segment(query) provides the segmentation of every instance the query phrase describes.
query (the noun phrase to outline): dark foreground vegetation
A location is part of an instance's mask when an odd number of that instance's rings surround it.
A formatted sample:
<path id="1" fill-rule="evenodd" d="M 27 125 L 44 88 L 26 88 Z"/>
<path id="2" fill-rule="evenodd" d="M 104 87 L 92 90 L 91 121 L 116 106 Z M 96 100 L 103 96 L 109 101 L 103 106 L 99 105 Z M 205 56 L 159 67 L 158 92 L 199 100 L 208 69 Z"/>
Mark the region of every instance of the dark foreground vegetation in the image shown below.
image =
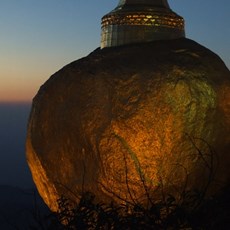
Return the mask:
<path id="1" fill-rule="evenodd" d="M 97 197 L 93 194 L 89 192 L 84 192 L 78 203 L 74 204 L 64 196 L 58 199 L 59 211 L 51 214 L 45 218 L 40 218 L 39 211 L 35 217 L 41 229 L 48 230 L 111 230 L 146 230 L 150 229 L 157 230 L 230 230 L 230 185 L 225 187 L 214 196 L 207 196 L 207 192 L 215 177 L 215 166 L 214 161 L 215 153 L 210 147 L 210 153 L 204 154 L 194 145 L 197 149 L 198 155 L 209 173 L 208 179 L 204 183 L 203 189 L 199 190 L 190 190 L 185 185 L 178 198 L 171 194 L 163 194 L 160 200 L 151 199 L 146 189 L 146 197 L 149 204 L 144 206 L 136 201 L 130 202 L 122 200 L 121 204 L 117 204 L 112 201 L 110 204 L 97 202 Z M 146 180 L 139 174 L 144 186 Z"/>
<path id="2" fill-rule="evenodd" d="M 178 203 L 174 197 L 169 195 L 162 201 L 154 203 L 147 208 L 142 207 L 141 204 L 132 205 L 128 204 L 124 205 L 106 204 L 95 202 L 95 198 L 93 194 L 89 193 L 85 193 L 78 204 L 72 208 L 68 200 L 63 197 L 59 200 L 59 205 L 60 211 L 56 213 L 53 213 L 44 219 L 38 219 L 40 227 L 39 229 L 53 229 L 57 230 L 80 229 L 78 230 L 95 229 L 120 229 L 141 230 L 145 229 L 168 230 L 175 229 L 188 230 L 192 229 L 207 230 L 225 230 L 230 229 L 230 187 L 223 189 L 222 193 L 215 197 L 208 199 L 203 199 L 200 192 L 196 191 L 189 192 L 185 192 L 183 199 Z"/>
<path id="3" fill-rule="evenodd" d="M 230 184 L 220 191 L 216 195 L 211 197 L 207 195 L 207 191 L 214 180 L 216 171 L 214 161 L 216 154 L 208 144 L 209 152 L 206 154 L 202 152 L 194 145 L 200 158 L 208 172 L 208 177 L 201 190 L 189 190 L 186 182 L 184 188 L 178 197 L 168 193 L 163 194 L 160 199 L 155 200 L 150 198 L 147 188 L 145 191 L 148 204 L 144 206 L 136 201 L 130 202 L 122 200 L 119 204 L 111 202 L 110 204 L 97 202 L 97 197 L 93 194 L 89 192 L 84 192 L 78 203 L 74 204 L 64 196 L 58 200 L 59 212 L 50 214 L 45 220 L 44 218 L 39 221 L 41 229 L 48 230 L 111 230 L 146 230 L 150 229 L 157 230 L 230 230 Z M 145 187 L 145 179 L 140 172 L 140 179 Z M 126 188 L 129 188 L 128 183 Z"/>

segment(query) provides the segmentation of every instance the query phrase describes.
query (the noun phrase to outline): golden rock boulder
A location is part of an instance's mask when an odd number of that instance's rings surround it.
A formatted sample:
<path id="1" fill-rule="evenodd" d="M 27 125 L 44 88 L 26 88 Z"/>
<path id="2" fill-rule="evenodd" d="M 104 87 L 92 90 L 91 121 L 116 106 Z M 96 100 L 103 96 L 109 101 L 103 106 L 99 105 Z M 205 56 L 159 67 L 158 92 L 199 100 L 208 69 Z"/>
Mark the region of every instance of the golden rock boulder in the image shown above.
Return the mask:
<path id="1" fill-rule="evenodd" d="M 103 201 L 130 202 L 136 201 L 145 202 L 146 194 L 151 197 L 156 197 L 159 192 L 179 194 L 184 190 L 196 189 L 201 190 L 208 188 L 208 194 L 214 194 L 230 182 L 230 72 L 218 56 L 209 50 L 191 40 L 183 38 L 178 40 L 160 41 L 112 48 L 98 49 L 86 57 L 69 64 L 55 74 L 42 86 L 34 99 L 28 126 L 27 145 L 27 159 L 35 183 L 41 195 L 49 207 L 53 210 L 57 210 L 57 200 L 62 194 L 71 199 L 77 199 L 83 192 L 90 191 Z"/>

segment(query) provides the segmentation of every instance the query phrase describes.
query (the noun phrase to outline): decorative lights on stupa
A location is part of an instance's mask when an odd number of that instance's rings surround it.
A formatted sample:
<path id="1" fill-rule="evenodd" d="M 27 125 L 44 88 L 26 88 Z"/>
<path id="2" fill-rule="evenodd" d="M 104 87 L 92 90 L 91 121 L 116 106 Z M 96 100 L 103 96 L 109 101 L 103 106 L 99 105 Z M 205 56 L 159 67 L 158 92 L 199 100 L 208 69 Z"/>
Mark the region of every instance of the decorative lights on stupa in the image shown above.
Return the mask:
<path id="1" fill-rule="evenodd" d="M 101 48 L 130 44 L 146 42 L 157 40 L 163 40 L 180 38 L 185 36 L 184 27 L 184 22 L 183 18 L 178 15 L 171 10 L 167 1 L 168 0 L 120 0 L 120 1 L 117 7 L 109 13 L 104 16 L 101 23 L 102 28 L 101 37 Z"/>

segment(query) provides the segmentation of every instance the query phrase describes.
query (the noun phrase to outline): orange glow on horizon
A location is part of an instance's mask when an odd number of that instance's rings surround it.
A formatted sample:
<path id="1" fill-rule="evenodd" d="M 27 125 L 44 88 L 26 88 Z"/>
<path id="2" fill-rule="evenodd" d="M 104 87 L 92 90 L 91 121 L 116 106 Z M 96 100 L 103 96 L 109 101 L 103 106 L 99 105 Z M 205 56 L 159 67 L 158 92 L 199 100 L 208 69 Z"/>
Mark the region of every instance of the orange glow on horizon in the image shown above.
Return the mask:
<path id="1" fill-rule="evenodd" d="M 23 81 L 21 85 L 19 82 L 17 86 L 17 84 L 12 85 L 10 84 L 6 84 L 2 86 L 0 86 L 0 103 L 4 103 L 19 102 L 31 102 L 33 98 L 36 94 L 38 90 L 39 89 L 35 86 L 31 84 L 32 85 L 25 85 Z"/>

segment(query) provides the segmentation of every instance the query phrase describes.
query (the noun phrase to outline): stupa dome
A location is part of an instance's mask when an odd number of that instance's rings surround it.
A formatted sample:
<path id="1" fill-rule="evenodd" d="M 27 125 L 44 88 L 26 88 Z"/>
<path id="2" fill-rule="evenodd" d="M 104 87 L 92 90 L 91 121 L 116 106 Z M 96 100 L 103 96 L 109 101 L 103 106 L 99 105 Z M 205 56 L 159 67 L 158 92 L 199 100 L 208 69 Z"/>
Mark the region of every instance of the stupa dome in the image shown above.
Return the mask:
<path id="1" fill-rule="evenodd" d="M 147 42 L 157 40 L 173 39 L 180 38 L 185 36 L 184 27 L 184 22 L 183 18 L 179 16 L 170 9 L 167 0 L 146 0 L 142 1 L 138 0 L 121 0 L 116 8 L 102 18 L 101 48 L 124 45 L 127 44 Z"/>

